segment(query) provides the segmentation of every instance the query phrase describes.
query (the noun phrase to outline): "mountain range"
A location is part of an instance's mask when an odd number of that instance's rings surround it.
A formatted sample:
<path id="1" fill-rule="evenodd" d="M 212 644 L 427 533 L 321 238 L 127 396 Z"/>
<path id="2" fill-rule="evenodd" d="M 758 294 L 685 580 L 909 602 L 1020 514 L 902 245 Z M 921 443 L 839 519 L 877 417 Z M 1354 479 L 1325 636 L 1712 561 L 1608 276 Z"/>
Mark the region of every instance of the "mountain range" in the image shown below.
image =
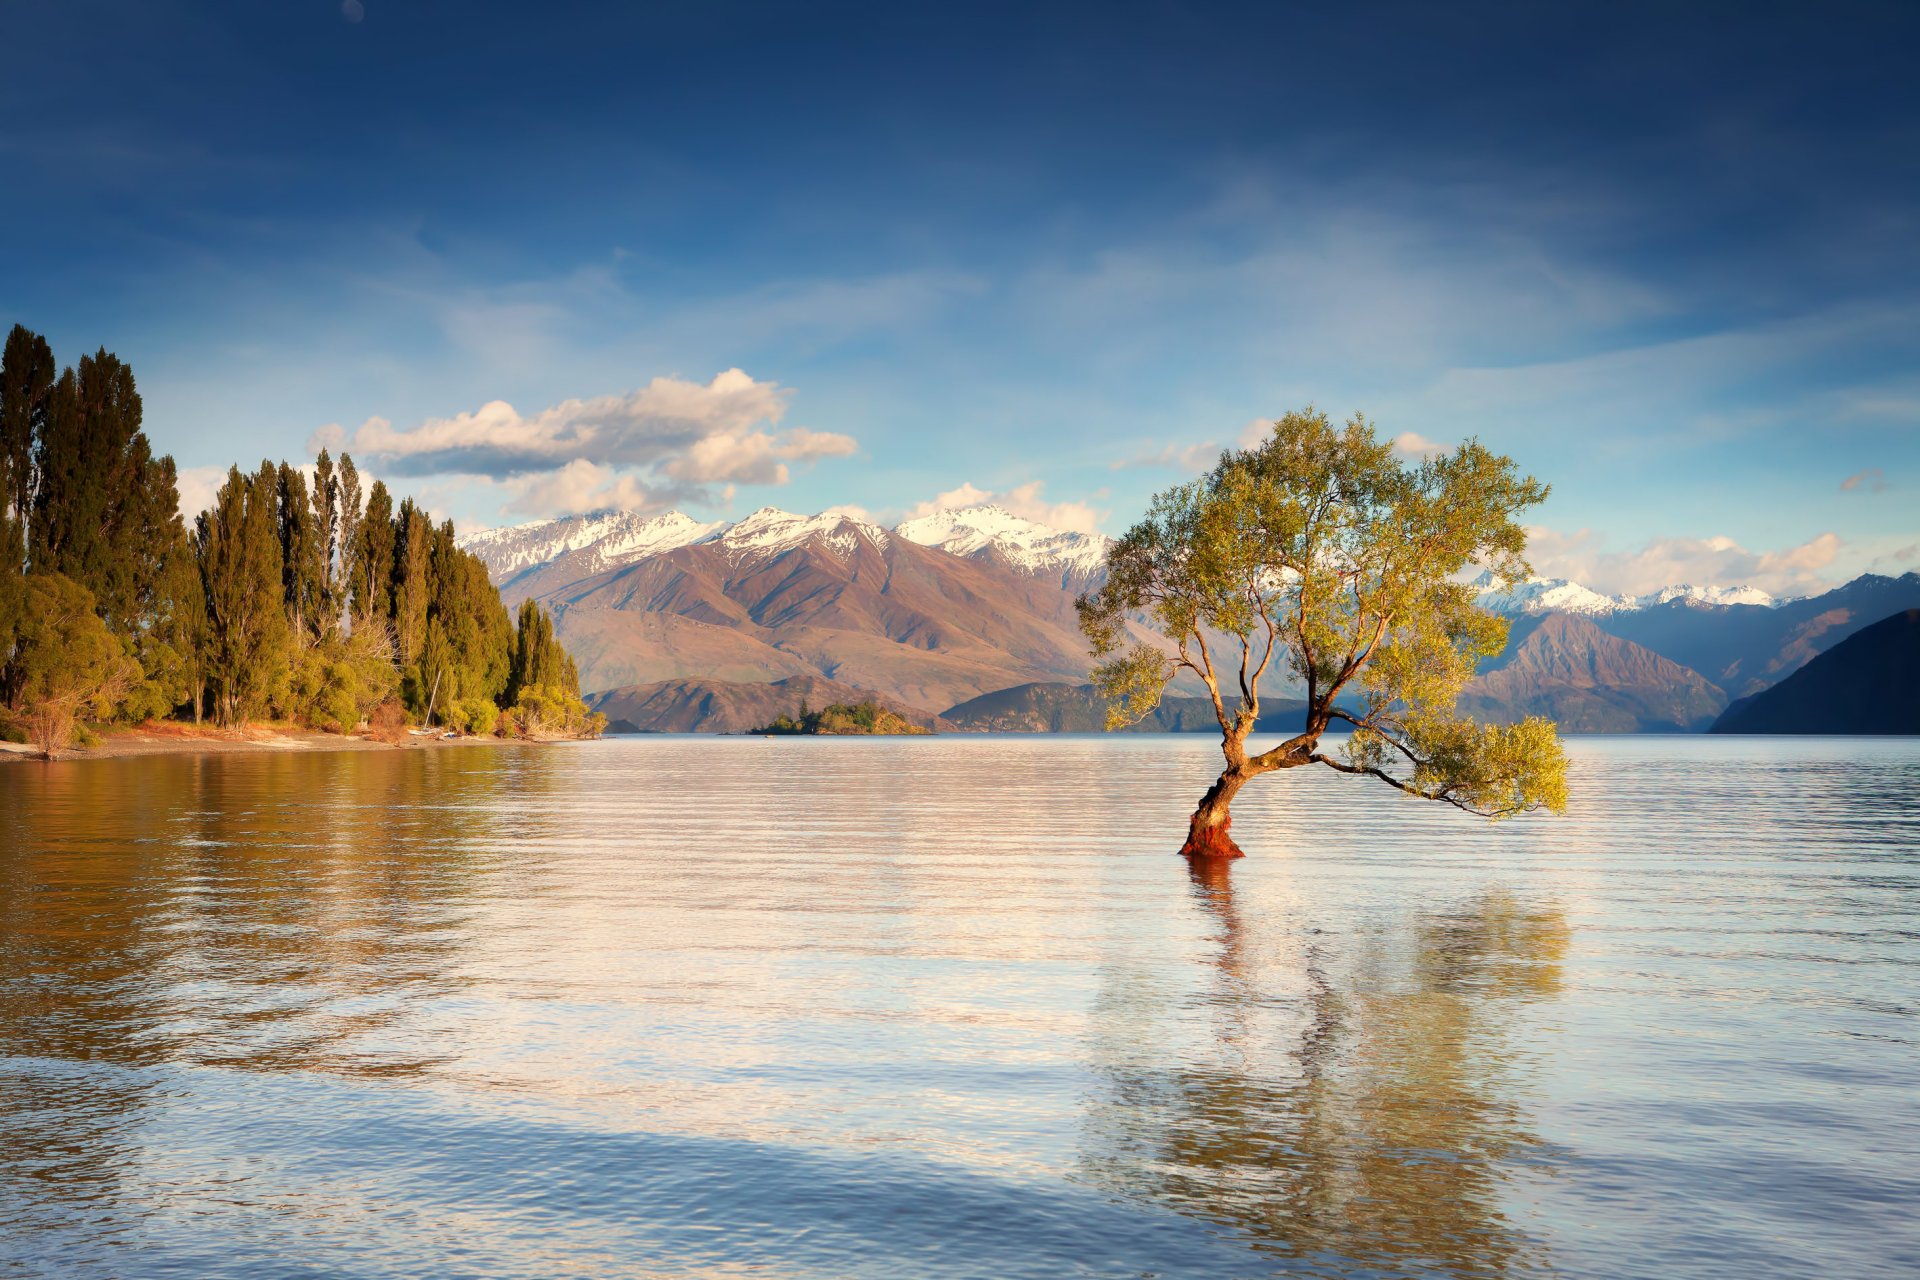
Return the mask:
<path id="1" fill-rule="evenodd" d="M 608 511 L 464 535 L 460 545 L 482 558 L 509 605 L 530 597 L 550 608 L 598 708 L 638 729 L 736 731 L 789 708 L 802 692 L 816 704 L 872 695 L 918 724 L 1058 732 L 1098 726 L 1072 600 L 1101 581 L 1109 539 L 1096 533 L 1062 531 L 983 503 L 922 513 L 886 529 L 850 508 L 803 515 L 766 507 L 734 522 Z M 1559 578 L 1507 585 L 1481 579 L 1481 605 L 1515 619 L 1509 645 L 1469 689 L 1463 705 L 1485 718 L 1551 715 L 1569 732 L 1682 732 L 1704 730 L 1730 703 L 1767 689 L 1866 625 L 1920 603 L 1920 574 L 1866 576 L 1818 596 L 1784 601 L 1748 586 L 1674 586 L 1641 595 L 1607 595 Z M 1177 730 L 1211 725 L 1204 704 L 1183 705 L 1184 685 L 1149 726 Z M 1281 684 L 1268 694 L 1277 709 L 1299 692 Z"/>

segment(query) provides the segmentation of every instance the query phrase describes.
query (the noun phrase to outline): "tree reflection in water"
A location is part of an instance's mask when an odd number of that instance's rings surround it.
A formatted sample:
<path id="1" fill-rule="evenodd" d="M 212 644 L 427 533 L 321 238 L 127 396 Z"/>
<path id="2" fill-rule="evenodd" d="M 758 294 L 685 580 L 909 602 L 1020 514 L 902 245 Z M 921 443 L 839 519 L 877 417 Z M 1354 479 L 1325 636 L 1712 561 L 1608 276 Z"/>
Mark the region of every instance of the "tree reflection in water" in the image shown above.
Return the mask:
<path id="1" fill-rule="evenodd" d="M 1297 1266 L 1470 1276 L 1529 1274 L 1548 1269 L 1544 1249 L 1505 1218 L 1502 1192 L 1515 1173 L 1550 1162 L 1552 1154 L 1528 1128 L 1517 1036 L 1528 1003 L 1556 996 L 1570 932 L 1560 909 L 1486 892 L 1449 910 L 1419 913 L 1402 929 L 1361 933 L 1345 946 L 1314 931 L 1296 951 L 1296 1000 L 1264 994 L 1260 958 L 1224 865 L 1194 868 L 1192 897 L 1217 925 L 1215 975 L 1202 999 L 1201 1027 L 1182 1037 L 1179 1022 L 1194 1013 L 1153 998 L 1149 985 L 1135 983 L 1101 1003 L 1094 1055 L 1111 1093 L 1092 1108 L 1087 1171 L 1094 1182 L 1232 1227 Z"/>

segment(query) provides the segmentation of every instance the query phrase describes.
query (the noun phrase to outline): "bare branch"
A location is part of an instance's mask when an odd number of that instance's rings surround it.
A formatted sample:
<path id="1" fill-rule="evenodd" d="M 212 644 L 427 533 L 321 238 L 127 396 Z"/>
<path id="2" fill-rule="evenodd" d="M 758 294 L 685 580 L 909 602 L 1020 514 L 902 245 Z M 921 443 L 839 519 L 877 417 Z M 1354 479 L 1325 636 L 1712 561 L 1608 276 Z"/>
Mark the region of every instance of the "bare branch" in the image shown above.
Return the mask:
<path id="1" fill-rule="evenodd" d="M 1508 806 L 1491 809 L 1481 809 L 1456 796 L 1447 788 L 1425 790 L 1377 768 L 1350 765 L 1317 752 L 1308 757 L 1310 762 L 1323 764 L 1337 771 L 1349 774 L 1372 776 L 1409 795 L 1419 798 L 1444 802 L 1470 813 L 1489 818 L 1504 817 L 1524 812 L 1520 807 Z"/>

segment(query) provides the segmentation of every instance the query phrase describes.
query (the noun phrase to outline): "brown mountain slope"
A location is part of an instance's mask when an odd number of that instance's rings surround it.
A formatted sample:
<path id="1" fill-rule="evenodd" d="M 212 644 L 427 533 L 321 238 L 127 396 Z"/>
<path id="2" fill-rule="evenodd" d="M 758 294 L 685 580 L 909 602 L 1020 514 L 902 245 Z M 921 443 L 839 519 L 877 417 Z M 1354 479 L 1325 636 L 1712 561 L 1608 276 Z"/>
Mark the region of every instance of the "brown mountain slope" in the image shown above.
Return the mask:
<path id="1" fill-rule="evenodd" d="M 588 697 L 591 707 L 606 714 L 615 732 L 664 732 L 741 733 L 769 723 L 782 714 L 796 716 L 803 703 L 816 711 L 834 703 L 853 704 L 876 698 L 872 692 L 817 676 L 798 676 L 774 682 L 733 682 L 713 680 L 672 680 L 611 690 Z M 914 725 L 935 729 L 951 727 L 932 712 L 882 697 L 875 700 Z"/>
<path id="2" fill-rule="evenodd" d="M 1084 677 L 1089 662 L 1068 595 L 1053 583 L 1025 578 L 990 562 L 963 559 L 895 537 L 861 522 L 845 519 L 787 546 L 754 545 L 750 538 L 697 543 L 566 584 L 545 583 L 537 597 L 554 611 L 558 632 L 580 661 L 583 688 L 600 689 L 673 677 L 778 678 L 806 670 L 916 706 L 945 706 L 1023 681 Z M 628 621 L 657 615 L 679 620 L 663 624 Z"/>
<path id="3" fill-rule="evenodd" d="M 1460 699 L 1460 710 L 1486 720 L 1511 723 L 1532 714 L 1552 718 L 1565 732 L 1684 732 L 1705 729 L 1726 705 L 1726 694 L 1694 672 L 1627 640 L 1607 634 L 1584 616 L 1552 613 L 1516 624 L 1508 648 L 1497 665 L 1474 681 Z"/>

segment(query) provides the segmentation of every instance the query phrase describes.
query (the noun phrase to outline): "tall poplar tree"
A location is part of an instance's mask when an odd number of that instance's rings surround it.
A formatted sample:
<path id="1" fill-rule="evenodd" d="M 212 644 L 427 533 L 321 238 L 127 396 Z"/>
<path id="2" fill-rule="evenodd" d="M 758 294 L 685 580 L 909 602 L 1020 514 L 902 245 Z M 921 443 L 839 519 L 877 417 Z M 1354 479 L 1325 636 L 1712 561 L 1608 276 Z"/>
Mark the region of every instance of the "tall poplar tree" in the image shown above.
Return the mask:
<path id="1" fill-rule="evenodd" d="M 319 603 L 320 588 L 317 578 L 319 568 L 314 521 L 305 476 L 298 468 L 282 461 L 277 470 L 276 489 L 278 534 L 282 558 L 283 596 L 293 643 L 296 647 L 304 646 L 313 638 L 309 621 Z"/>
<path id="2" fill-rule="evenodd" d="M 265 713 L 286 684 L 290 648 L 278 513 L 279 468 L 263 461 L 260 471 L 249 477 L 232 467 L 212 507 L 197 520 L 195 546 L 204 589 L 207 614 L 206 676 L 218 722 L 231 727 Z"/>
<path id="3" fill-rule="evenodd" d="M 313 576 L 316 585 L 315 598 L 309 616 L 309 625 L 316 639 L 325 639 L 336 631 L 340 613 L 339 573 L 336 563 L 340 521 L 340 487 L 333 463 L 327 451 L 322 449 L 317 457 L 311 493 L 315 567 Z"/>
<path id="4" fill-rule="evenodd" d="M 410 498 L 405 498 L 395 518 L 393 558 L 391 568 L 392 615 L 397 652 L 403 669 L 414 666 L 424 644 L 430 594 L 429 569 L 433 528 L 426 516 Z"/>
<path id="5" fill-rule="evenodd" d="M 24 677 L 17 656 L 27 597 L 25 577 L 29 522 L 34 490 L 33 453 L 56 368 L 51 351 L 45 339 L 16 324 L 8 335 L 0 359 L 0 706 L 14 706 Z"/>
<path id="6" fill-rule="evenodd" d="M 338 563 L 335 590 L 336 620 L 343 614 L 350 615 L 354 608 L 354 573 L 357 562 L 363 497 L 359 472 L 350 455 L 343 452 L 339 460 L 338 473 L 338 522 L 336 532 L 337 559 Z"/>
<path id="7" fill-rule="evenodd" d="M 9 333 L 0 356 L 0 510 L 10 510 L 13 518 L 24 525 L 34 502 L 34 445 L 43 428 L 49 394 L 58 372 L 51 349 L 44 338 L 16 324 Z"/>
<path id="8" fill-rule="evenodd" d="M 391 585 L 395 538 L 391 497 L 383 482 L 375 480 L 369 494 L 364 514 L 358 523 L 355 564 L 351 581 L 352 609 L 356 626 L 362 619 L 391 629 L 393 609 Z"/>

